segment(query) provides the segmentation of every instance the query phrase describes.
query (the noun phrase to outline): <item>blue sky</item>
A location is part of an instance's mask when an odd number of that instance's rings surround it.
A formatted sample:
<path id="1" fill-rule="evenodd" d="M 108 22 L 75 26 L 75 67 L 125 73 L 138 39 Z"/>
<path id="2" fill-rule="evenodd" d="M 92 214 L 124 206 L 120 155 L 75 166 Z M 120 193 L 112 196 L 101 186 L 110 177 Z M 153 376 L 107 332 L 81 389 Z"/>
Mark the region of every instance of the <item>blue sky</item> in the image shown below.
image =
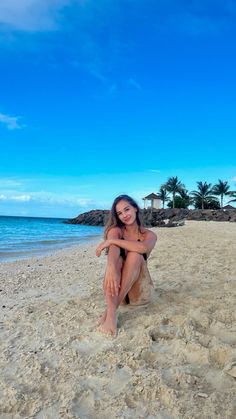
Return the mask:
<path id="1" fill-rule="evenodd" d="M 168 177 L 177 175 L 189 190 L 195 189 L 198 180 L 216 183 L 218 179 L 227 180 L 235 191 L 236 180 L 236 76 L 236 1 L 198 0 L 125 0 L 89 0 L 0 0 L 0 73 L 1 79 L 0 102 L 0 215 L 16 215 L 72 217 L 89 209 L 109 208 L 114 197 L 121 193 L 131 194 L 141 203 L 144 196 L 159 189 Z"/>

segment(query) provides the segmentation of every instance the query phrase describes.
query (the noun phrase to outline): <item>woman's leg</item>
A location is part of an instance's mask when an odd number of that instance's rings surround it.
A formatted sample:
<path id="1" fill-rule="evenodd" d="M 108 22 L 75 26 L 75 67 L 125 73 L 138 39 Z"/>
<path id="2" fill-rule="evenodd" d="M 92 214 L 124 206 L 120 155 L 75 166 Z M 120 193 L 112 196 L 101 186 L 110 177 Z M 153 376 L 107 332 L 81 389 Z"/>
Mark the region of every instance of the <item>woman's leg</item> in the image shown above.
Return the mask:
<path id="1" fill-rule="evenodd" d="M 124 264 L 122 272 L 120 289 L 117 301 L 117 307 L 119 306 L 132 287 L 136 282 L 139 278 L 142 267 L 145 262 L 142 255 L 135 252 L 128 252 L 126 260 Z"/>
<path id="2" fill-rule="evenodd" d="M 116 304 L 117 296 L 111 296 L 110 292 L 105 290 L 104 295 L 105 293 L 106 307 L 106 308 L 100 319 L 99 324 L 102 325 L 105 321 L 108 315 L 108 319 L 107 323 L 108 329 L 111 325 L 111 330 L 114 327 L 110 324 L 112 319 L 113 321 L 115 316 L 114 312 L 116 312 Z M 123 259 L 120 257 L 118 260 L 116 267 L 117 273 L 120 278 L 120 282 L 121 280 L 121 274 L 123 263 Z M 112 330 L 106 332 L 109 333 L 113 334 Z M 103 329 L 101 326 L 100 330 L 103 331 Z"/>
<path id="3" fill-rule="evenodd" d="M 142 305 L 147 304 L 151 301 L 152 295 L 152 290 L 154 286 L 147 266 L 147 262 L 145 261 L 142 266 L 138 280 L 134 283 L 130 290 L 129 289 L 128 296 L 130 305 Z"/>
<path id="4" fill-rule="evenodd" d="M 144 262 L 143 256 L 135 252 L 128 252 L 126 259 L 123 264 L 123 267 L 121 275 L 120 291 L 118 296 L 111 296 L 109 292 L 106 292 L 106 298 L 107 306 L 106 317 L 100 328 L 102 332 L 111 334 L 116 336 L 117 330 L 117 326 L 116 311 L 118 307 L 132 286 L 138 278 L 140 273 L 141 267 Z"/>

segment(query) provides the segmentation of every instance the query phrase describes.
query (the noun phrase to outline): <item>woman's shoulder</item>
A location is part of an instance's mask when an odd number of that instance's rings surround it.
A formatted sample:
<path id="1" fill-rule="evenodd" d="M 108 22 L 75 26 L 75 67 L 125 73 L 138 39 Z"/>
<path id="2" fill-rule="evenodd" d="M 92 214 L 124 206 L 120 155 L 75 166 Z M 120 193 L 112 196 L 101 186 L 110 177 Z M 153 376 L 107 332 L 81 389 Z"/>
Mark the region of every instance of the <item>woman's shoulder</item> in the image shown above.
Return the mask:
<path id="1" fill-rule="evenodd" d="M 157 236 L 152 230 L 142 227 L 141 230 L 141 234 L 142 234 L 144 238 L 157 238 Z"/>
<path id="2" fill-rule="evenodd" d="M 121 238 L 122 236 L 122 232 L 121 228 L 116 226 L 117 227 L 111 227 L 107 233 L 107 237 L 110 238 Z"/>

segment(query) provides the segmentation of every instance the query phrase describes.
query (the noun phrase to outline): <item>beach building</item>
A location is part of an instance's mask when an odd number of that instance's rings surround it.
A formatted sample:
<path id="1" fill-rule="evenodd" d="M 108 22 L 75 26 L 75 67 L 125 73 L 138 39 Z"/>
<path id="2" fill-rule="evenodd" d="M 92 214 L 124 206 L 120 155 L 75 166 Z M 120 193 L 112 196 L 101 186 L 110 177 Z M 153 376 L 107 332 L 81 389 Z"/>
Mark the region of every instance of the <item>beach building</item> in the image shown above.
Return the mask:
<path id="1" fill-rule="evenodd" d="M 152 193 L 147 196 L 143 198 L 144 204 L 144 209 L 148 209 L 149 208 L 154 209 L 152 208 L 159 209 L 160 209 L 162 205 L 162 201 L 161 200 L 156 193 Z M 145 202 L 148 201 L 147 203 Z"/>
<path id="2" fill-rule="evenodd" d="M 233 209 L 234 211 L 235 207 L 229 204 L 225 205 L 223 208 L 224 210 L 228 210 Z"/>

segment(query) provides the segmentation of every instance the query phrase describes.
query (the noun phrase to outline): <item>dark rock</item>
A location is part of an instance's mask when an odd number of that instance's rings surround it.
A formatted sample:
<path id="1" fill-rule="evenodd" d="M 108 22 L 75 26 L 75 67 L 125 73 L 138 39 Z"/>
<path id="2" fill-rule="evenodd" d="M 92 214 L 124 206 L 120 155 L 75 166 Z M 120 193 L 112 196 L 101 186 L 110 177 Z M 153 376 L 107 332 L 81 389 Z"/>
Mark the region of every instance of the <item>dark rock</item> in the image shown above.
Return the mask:
<path id="1" fill-rule="evenodd" d="M 203 210 L 189 209 L 167 208 L 169 209 L 145 209 L 140 211 L 144 226 L 149 227 L 175 227 L 184 225 L 184 220 L 209 221 L 225 221 L 236 222 L 236 209 Z M 73 224 L 80 224 L 96 226 L 104 226 L 108 218 L 109 212 L 108 210 L 93 210 L 79 215 L 75 218 L 67 221 L 64 223 Z"/>
<path id="2" fill-rule="evenodd" d="M 236 221 L 236 209 L 224 210 L 226 209 L 213 210 L 207 209 L 209 210 L 188 210 L 188 214 L 186 218 L 186 219 L 191 220 L 197 220 L 202 221 L 200 220 L 211 221 Z"/>
<path id="3" fill-rule="evenodd" d="M 230 210 L 230 217 L 229 221 L 232 222 L 236 222 L 236 211 L 232 212 L 232 210 Z"/>
<path id="4" fill-rule="evenodd" d="M 64 223 L 71 224 L 79 224 L 97 226 L 104 226 L 106 223 L 109 214 L 109 210 L 94 210 L 78 215 L 76 218 L 68 220 Z"/>

